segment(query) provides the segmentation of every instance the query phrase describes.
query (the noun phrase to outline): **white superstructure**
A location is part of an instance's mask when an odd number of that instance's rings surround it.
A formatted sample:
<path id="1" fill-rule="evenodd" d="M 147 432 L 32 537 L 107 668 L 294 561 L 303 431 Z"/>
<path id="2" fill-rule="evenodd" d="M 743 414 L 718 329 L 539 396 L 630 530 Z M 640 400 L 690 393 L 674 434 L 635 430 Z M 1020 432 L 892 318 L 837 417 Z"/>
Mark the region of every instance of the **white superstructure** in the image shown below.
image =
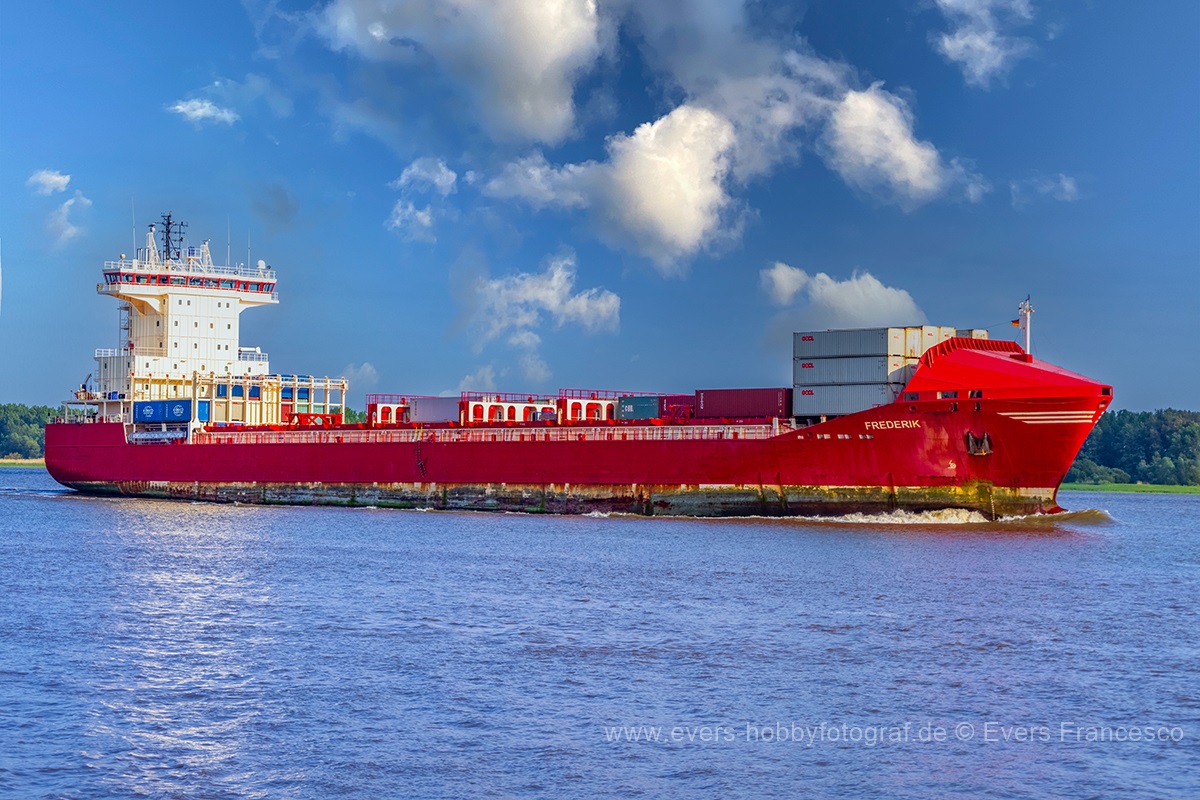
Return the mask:
<path id="1" fill-rule="evenodd" d="M 163 250 L 155 242 L 156 226 L 150 225 L 145 247 L 138 250 L 135 258 L 104 262 L 103 283 L 97 285 L 97 292 L 122 301 L 119 347 L 95 351 L 97 367 L 93 386 L 84 387 L 81 399 L 97 401 L 101 415 L 116 416 L 129 409 L 131 402 L 191 397 L 195 375 L 252 377 L 269 375 L 268 354 L 239 345 L 239 321 L 242 310 L 278 302 L 275 271 L 259 260 L 255 267 L 214 265 L 207 240 L 198 246 L 187 246 L 180 233 L 182 226 L 163 216 Z"/>

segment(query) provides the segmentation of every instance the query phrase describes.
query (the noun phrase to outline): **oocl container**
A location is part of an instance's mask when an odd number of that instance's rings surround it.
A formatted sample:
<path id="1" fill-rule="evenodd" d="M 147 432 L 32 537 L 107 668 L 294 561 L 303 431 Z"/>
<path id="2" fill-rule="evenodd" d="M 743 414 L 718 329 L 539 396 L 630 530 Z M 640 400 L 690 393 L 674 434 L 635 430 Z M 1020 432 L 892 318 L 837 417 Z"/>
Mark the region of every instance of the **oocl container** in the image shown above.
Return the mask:
<path id="1" fill-rule="evenodd" d="M 793 405 L 793 415 L 799 417 L 838 416 L 854 413 L 894 402 L 900 387 L 894 384 L 878 383 L 874 384 L 857 384 L 833 386 L 821 385 L 795 386 Z"/>
<path id="2" fill-rule="evenodd" d="M 917 364 L 917 359 L 908 359 L 903 356 L 872 356 L 821 358 L 794 358 L 794 384 L 799 385 L 821 384 L 826 385 L 899 382 L 904 380 L 905 366 Z"/>

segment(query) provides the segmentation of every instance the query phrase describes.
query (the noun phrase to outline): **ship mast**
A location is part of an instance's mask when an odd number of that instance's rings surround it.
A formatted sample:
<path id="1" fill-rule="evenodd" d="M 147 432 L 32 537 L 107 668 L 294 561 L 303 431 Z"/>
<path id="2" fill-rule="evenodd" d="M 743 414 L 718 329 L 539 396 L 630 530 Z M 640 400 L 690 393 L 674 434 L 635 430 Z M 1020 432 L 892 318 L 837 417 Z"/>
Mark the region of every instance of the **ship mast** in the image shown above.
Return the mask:
<path id="1" fill-rule="evenodd" d="M 1019 323 L 1024 335 L 1024 348 L 1026 353 L 1031 353 L 1030 347 L 1031 333 L 1031 318 L 1034 310 L 1031 304 L 1030 298 L 1027 294 L 1027 298 L 1018 305 L 1019 318 Z"/>
<path id="2" fill-rule="evenodd" d="M 160 217 L 163 224 L 164 262 L 172 260 L 172 253 L 177 261 L 181 255 L 184 233 L 187 224 L 183 222 L 174 222 L 170 211 Z"/>

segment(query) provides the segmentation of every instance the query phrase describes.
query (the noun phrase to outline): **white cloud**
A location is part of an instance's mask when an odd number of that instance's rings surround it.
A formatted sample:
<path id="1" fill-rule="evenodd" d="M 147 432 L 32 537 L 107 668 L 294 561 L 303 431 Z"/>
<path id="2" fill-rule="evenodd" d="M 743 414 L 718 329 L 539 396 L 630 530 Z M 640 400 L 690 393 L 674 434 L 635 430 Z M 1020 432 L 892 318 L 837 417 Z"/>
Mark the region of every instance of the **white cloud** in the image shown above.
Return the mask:
<path id="1" fill-rule="evenodd" d="M 574 82 L 592 67 L 602 51 L 603 32 L 595 0 L 418 0 L 404 3 L 382 3 L 377 0 L 335 0 L 323 11 L 322 30 L 334 48 L 351 50 L 369 61 L 405 64 L 433 62 L 462 87 L 481 116 L 484 126 L 499 137 L 555 143 L 570 135 L 574 124 Z"/>
<path id="2" fill-rule="evenodd" d="M 1073 202 L 1079 199 L 1079 192 L 1076 180 L 1073 177 L 1060 173 L 1053 177 L 1037 177 L 1021 180 L 1010 181 L 1010 190 L 1013 207 L 1019 207 L 1038 199 L 1049 199 L 1064 202 Z"/>
<path id="3" fill-rule="evenodd" d="M 908 292 L 902 289 L 886 286 L 868 272 L 856 272 L 847 280 L 839 281 L 822 272 L 810 276 L 806 271 L 779 262 L 760 272 L 760 282 L 776 304 L 789 305 L 800 295 L 805 301 L 805 306 L 786 317 L 795 328 L 862 327 L 923 324 L 928 320 Z"/>
<path id="4" fill-rule="evenodd" d="M 797 294 L 810 282 L 810 278 L 804 270 L 790 266 L 782 262 L 776 262 L 772 267 L 760 271 L 760 281 L 764 290 L 768 293 L 773 303 L 783 306 L 790 305 Z"/>
<path id="5" fill-rule="evenodd" d="M 430 157 L 423 157 L 415 160 L 403 171 L 399 178 L 389 184 L 390 188 L 401 189 L 408 187 L 431 188 L 444 197 L 454 192 L 457 178 L 457 174 L 446 166 L 444 161 Z"/>
<path id="6" fill-rule="evenodd" d="M 498 198 L 521 198 L 536 208 L 551 206 L 570 208 L 587 207 L 593 203 L 591 185 L 599 171 L 597 163 L 569 164 L 559 168 L 551 165 L 540 151 L 505 165 L 496 176 L 483 186 L 484 193 Z"/>
<path id="7" fill-rule="evenodd" d="M 950 31 L 935 38 L 935 48 L 947 59 L 958 64 L 968 85 L 987 88 L 993 80 L 1006 74 L 1014 62 L 1031 52 L 1032 46 L 1028 39 L 1011 35 L 1008 31 L 1031 20 L 1033 15 L 1028 0 L 936 0 L 937 5 L 951 27 Z"/>
<path id="8" fill-rule="evenodd" d="M 559 327 L 569 323 L 579 325 L 589 331 L 615 330 L 619 324 L 620 298 L 611 291 L 595 288 L 574 292 L 576 273 L 574 255 L 564 255 L 553 259 L 542 273 L 522 273 L 493 279 L 480 277 L 475 286 L 475 317 L 479 328 L 481 345 L 507 333 L 525 347 L 534 341 L 525 335 L 548 319 Z"/>
<path id="9" fill-rule="evenodd" d="M 609 161 L 551 167 L 539 153 L 509 165 L 484 187 L 485 193 L 498 197 L 519 197 L 536 206 L 590 207 L 603 234 L 614 243 L 626 243 L 654 260 L 664 272 L 671 272 L 676 261 L 701 249 L 719 233 L 722 213 L 731 201 L 723 186 L 730 167 L 730 151 L 736 135 L 729 121 L 711 110 L 683 104 L 659 120 L 639 126 L 632 135 L 617 135 L 608 140 Z"/>
<path id="10" fill-rule="evenodd" d="M 433 231 L 434 221 L 432 209 L 428 205 L 423 208 L 417 208 L 410 200 L 400 199 L 395 203 L 388 219 L 384 224 L 387 229 L 397 231 L 406 239 L 414 241 L 436 242 L 436 236 Z"/>
<path id="11" fill-rule="evenodd" d="M 829 162 L 847 183 L 870 192 L 883 192 L 904 206 L 922 202 L 942 193 L 949 178 L 935 146 L 914 137 L 912 113 L 904 100 L 884 90 L 877 82 L 865 91 L 848 91 L 833 113 L 827 133 L 827 140 L 831 150 Z"/>
<path id="12" fill-rule="evenodd" d="M 70 175 L 60 173 L 56 170 L 43 170 L 35 171 L 27 180 L 26 185 L 32 187 L 37 195 L 48 195 L 65 190 L 71 179 Z"/>
<path id="13" fill-rule="evenodd" d="M 495 369 L 490 365 L 485 365 L 474 372 L 463 377 L 458 386 L 458 392 L 469 391 L 495 391 L 497 387 Z"/>
<path id="14" fill-rule="evenodd" d="M 208 121 L 220 122 L 229 125 L 239 120 L 239 115 L 231 109 L 218 106 L 208 99 L 190 99 L 178 101 L 167 109 L 173 112 L 180 114 L 190 121 L 197 123 Z"/>
<path id="15" fill-rule="evenodd" d="M 55 239 L 54 246 L 62 246 L 78 236 L 81 231 L 72 221 L 71 217 L 74 208 L 85 209 L 92 205 L 92 201 L 77 190 L 72 198 L 65 201 L 54 211 L 50 214 L 47 220 L 47 229 Z"/>
<path id="16" fill-rule="evenodd" d="M 341 376 L 348 380 L 351 387 L 360 391 L 375 387 L 378 382 L 378 372 L 372 363 L 364 362 L 360 364 L 348 364 L 341 370 Z"/>
<path id="17" fill-rule="evenodd" d="M 523 355 L 520 360 L 520 364 L 523 377 L 532 384 L 543 384 L 551 378 L 552 374 L 546 362 L 536 353 L 531 352 Z"/>

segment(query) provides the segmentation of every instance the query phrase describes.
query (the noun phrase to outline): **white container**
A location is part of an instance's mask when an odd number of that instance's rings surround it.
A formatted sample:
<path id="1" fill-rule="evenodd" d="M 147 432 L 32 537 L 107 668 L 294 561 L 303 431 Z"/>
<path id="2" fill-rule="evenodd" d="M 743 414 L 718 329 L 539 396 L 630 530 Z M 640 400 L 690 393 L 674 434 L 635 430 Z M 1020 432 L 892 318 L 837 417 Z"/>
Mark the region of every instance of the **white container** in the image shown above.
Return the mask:
<path id="1" fill-rule="evenodd" d="M 989 338 L 988 331 L 987 329 L 957 329 L 956 335 L 960 337 L 985 340 Z"/>
<path id="2" fill-rule="evenodd" d="M 907 365 L 916 363 L 916 359 L 906 359 L 903 355 L 887 356 L 868 356 L 817 358 L 794 358 L 794 385 L 814 385 L 857 384 L 906 382 L 904 372 Z"/>
<path id="3" fill-rule="evenodd" d="M 409 398 L 409 421 L 415 423 L 460 422 L 460 397 L 415 397 Z"/>
<path id="4" fill-rule="evenodd" d="M 795 332 L 793 352 L 795 358 L 814 358 L 905 355 L 905 328 L 868 328 L 862 329 Z"/>
<path id="5" fill-rule="evenodd" d="M 894 402 L 898 393 L 903 388 L 895 384 L 881 383 L 872 384 L 854 384 L 834 386 L 822 385 L 796 385 L 793 395 L 793 415 L 799 417 L 838 416 L 854 413 Z"/>

